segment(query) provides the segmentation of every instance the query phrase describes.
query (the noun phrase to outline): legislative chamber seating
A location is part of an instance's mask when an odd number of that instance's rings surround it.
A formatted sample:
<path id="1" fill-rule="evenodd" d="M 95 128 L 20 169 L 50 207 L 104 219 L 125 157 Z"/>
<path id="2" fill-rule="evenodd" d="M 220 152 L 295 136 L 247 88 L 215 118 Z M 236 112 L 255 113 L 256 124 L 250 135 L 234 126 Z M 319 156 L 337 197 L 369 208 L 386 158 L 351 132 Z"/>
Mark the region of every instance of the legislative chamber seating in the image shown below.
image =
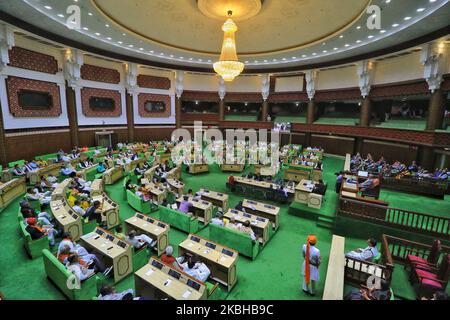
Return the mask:
<path id="1" fill-rule="evenodd" d="M 25 223 L 22 219 L 19 223 L 20 230 L 23 243 L 25 249 L 30 258 L 33 259 L 39 258 L 42 254 L 42 250 L 44 249 L 48 249 L 49 247 L 49 240 L 46 236 L 42 238 L 34 240 L 31 237 L 31 236 L 26 229 L 26 227 Z"/>
<path id="2" fill-rule="evenodd" d="M 188 215 L 178 211 L 163 206 L 159 206 L 159 220 L 164 222 L 170 224 L 170 226 L 185 232 L 188 233 L 196 233 L 199 229 L 199 222 L 197 218 Z"/>
<path id="3" fill-rule="evenodd" d="M 237 251 L 241 254 L 250 258 L 253 260 L 256 258 L 260 250 L 260 246 L 258 241 L 253 241 L 250 236 L 250 235 L 224 227 L 218 225 L 210 224 L 209 227 L 209 239 L 222 245 L 233 249 Z"/>
<path id="4" fill-rule="evenodd" d="M 99 281 L 99 277 L 95 275 L 81 282 L 78 287 L 75 281 L 73 281 L 73 275 L 49 250 L 45 249 L 42 252 L 45 271 L 48 279 L 52 281 L 66 297 L 72 300 L 90 300 L 92 297 L 97 296 L 97 284 Z M 71 286 L 67 284 L 73 284 Z"/>
<path id="5" fill-rule="evenodd" d="M 426 265 L 419 263 L 413 263 L 410 276 L 410 281 L 417 287 L 418 295 L 421 296 L 429 296 L 433 293 L 437 291 L 445 291 L 447 286 L 450 275 L 450 254 L 447 254 L 443 259 L 439 266 L 435 267 L 430 265 Z"/>

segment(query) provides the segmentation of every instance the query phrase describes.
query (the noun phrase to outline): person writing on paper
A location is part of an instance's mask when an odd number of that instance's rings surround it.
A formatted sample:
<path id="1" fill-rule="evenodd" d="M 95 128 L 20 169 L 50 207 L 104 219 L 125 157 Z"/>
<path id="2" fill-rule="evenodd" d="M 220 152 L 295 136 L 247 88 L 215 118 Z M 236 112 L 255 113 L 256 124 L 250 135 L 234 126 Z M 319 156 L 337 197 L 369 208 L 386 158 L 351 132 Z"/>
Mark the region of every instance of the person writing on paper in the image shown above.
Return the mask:
<path id="1" fill-rule="evenodd" d="M 211 220 L 211 224 L 222 226 L 224 226 L 223 215 L 221 212 L 217 212 L 214 218 Z"/>
<path id="2" fill-rule="evenodd" d="M 377 245 L 377 241 L 373 238 L 369 238 L 367 241 L 368 246 L 364 249 L 360 248 L 350 252 L 346 254 L 346 257 L 348 257 L 359 260 L 368 261 L 372 261 L 374 257 L 378 256 L 378 251 L 376 247 Z"/>
<path id="3" fill-rule="evenodd" d="M 148 245 L 150 249 L 151 248 L 155 246 L 157 242 L 156 240 L 152 240 L 151 238 L 144 234 L 140 235 L 139 236 L 135 230 L 131 230 L 128 234 L 126 238 L 126 241 L 133 245 L 135 249 L 139 249 L 146 245 Z"/>
<path id="4" fill-rule="evenodd" d="M 95 274 L 95 270 L 93 269 L 89 269 L 82 265 L 78 256 L 78 254 L 74 253 L 76 254 L 73 254 L 67 258 L 68 263 L 67 265 L 67 269 L 71 272 L 81 281 L 83 281 Z"/>
<path id="5" fill-rule="evenodd" d="M 200 262 L 196 263 L 193 257 L 192 257 L 187 260 L 188 261 L 181 264 L 181 265 L 183 272 L 196 279 L 205 283 L 211 273 L 209 269 L 204 263 Z"/>
<path id="6" fill-rule="evenodd" d="M 304 292 L 312 296 L 316 295 L 315 294 L 315 290 L 317 281 L 319 281 L 319 268 L 321 261 L 320 250 L 316 248 L 317 238 L 314 234 L 307 237 L 307 243 L 303 245 L 302 254 L 305 260 L 304 260 L 302 268 L 303 282 L 303 286 L 302 288 Z"/>

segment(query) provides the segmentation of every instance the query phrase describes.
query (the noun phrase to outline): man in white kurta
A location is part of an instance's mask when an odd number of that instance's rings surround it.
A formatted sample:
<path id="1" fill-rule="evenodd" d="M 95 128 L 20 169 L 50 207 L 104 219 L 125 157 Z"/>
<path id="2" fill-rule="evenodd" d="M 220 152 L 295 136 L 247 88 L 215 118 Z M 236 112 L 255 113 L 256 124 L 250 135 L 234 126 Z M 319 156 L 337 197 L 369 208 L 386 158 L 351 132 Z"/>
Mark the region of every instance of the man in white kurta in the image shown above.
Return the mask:
<path id="1" fill-rule="evenodd" d="M 303 245 L 302 254 L 305 259 L 302 266 L 303 284 L 303 291 L 308 294 L 313 296 L 315 293 L 316 283 L 319 279 L 319 267 L 321 261 L 320 250 L 315 247 L 317 240 L 316 236 L 310 235 L 307 240 L 307 243 Z M 309 261 L 309 275 L 306 269 L 307 269 L 306 262 Z"/>

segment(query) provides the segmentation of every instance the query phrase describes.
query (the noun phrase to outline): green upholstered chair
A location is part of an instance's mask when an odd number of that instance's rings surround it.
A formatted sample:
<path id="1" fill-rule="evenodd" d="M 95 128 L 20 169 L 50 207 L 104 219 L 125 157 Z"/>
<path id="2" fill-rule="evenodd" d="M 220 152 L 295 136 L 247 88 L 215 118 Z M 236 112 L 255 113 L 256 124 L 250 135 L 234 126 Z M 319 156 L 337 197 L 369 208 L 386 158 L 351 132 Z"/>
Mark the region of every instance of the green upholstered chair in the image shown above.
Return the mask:
<path id="1" fill-rule="evenodd" d="M 54 161 L 54 163 L 57 159 L 57 153 L 52 153 L 50 154 L 38 156 L 35 157 L 35 160 L 45 161 L 49 162 Z"/>
<path id="2" fill-rule="evenodd" d="M 239 253 L 252 259 L 256 258 L 259 252 L 259 242 L 251 239 L 250 235 L 228 228 L 213 224 L 209 224 L 209 238 L 210 240 L 221 244 L 225 246 L 233 249 L 239 252 Z"/>
<path id="3" fill-rule="evenodd" d="M 39 258 L 42 254 L 42 250 L 45 249 L 49 249 L 49 240 L 46 236 L 42 238 L 34 240 L 32 240 L 31 236 L 26 229 L 26 227 L 25 223 L 22 219 L 19 223 L 20 230 L 25 250 L 31 259 Z"/>
<path id="4" fill-rule="evenodd" d="M 127 189 L 126 193 L 127 197 L 127 201 L 130 206 L 137 211 L 142 213 L 144 214 L 148 214 L 152 212 L 152 205 L 151 201 L 145 201 L 141 199 L 141 198 L 131 191 Z"/>
<path id="5" fill-rule="evenodd" d="M 163 206 L 159 206 L 159 219 L 164 222 L 170 224 L 170 226 L 185 232 L 188 233 L 196 233 L 199 228 L 199 223 L 197 218 L 188 215 L 178 211 Z"/>
<path id="6" fill-rule="evenodd" d="M 70 280 L 73 275 L 49 250 L 45 249 L 42 252 L 45 271 L 48 279 L 52 281 L 61 291 L 65 296 L 71 300 L 90 300 L 93 296 L 97 296 L 98 293 L 97 288 L 97 283 L 100 279 L 95 275 L 81 282 L 79 288 L 70 288 L 70 284 L 74 284 L 74 282 Z"/>
<path id="7" fill-rule="evenodd" d="M 25 164 L 25 160 L 20 160 L 16 161 L 8 163 L 8 167 L 10 168 L 14 168 L 14 167 L 17 163 L 20 166 L 24 166 Z"/>

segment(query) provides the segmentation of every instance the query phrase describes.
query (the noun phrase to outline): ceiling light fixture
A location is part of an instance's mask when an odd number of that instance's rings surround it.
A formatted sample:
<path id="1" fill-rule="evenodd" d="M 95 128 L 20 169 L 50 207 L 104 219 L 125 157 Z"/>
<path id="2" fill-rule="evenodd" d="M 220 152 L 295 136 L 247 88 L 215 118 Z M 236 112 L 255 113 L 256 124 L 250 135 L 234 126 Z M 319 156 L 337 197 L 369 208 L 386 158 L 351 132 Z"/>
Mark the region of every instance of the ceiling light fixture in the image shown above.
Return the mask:
<path id="1" fill-rule="evenodd" d="M 235 38 L 235 33 L 238 29 L 236 25 L 231 18 L 232 14 L 232 11 L 228 11 L 229 18 L 224 24 L 222 28 L 224 32 L 224 39 L 220 59 L 218 62 L 214 63 L 213 67 L 216 73 L 220 75 L 225 81 L 229 82 L 233 81 L 236 77 L 240 75 L 244 69 L 245 64 L 238 60 Z"/>

